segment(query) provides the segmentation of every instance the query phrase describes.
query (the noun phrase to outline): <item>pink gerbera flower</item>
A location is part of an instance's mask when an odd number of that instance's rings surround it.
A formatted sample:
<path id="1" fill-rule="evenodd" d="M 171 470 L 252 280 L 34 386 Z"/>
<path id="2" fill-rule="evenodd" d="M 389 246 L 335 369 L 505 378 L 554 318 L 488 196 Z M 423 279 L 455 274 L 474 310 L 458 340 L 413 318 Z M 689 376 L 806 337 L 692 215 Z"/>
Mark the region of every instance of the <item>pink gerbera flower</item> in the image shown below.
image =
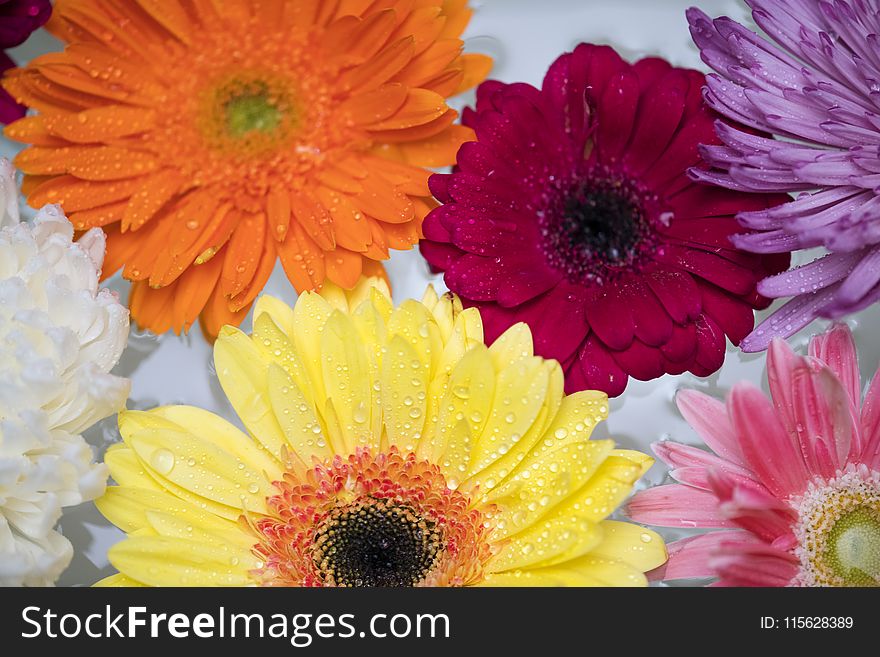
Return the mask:
<path id="1" fill-rule="evenodd" d="M 754 328 L 754 310 L 770 303 L 755 292 L 758 280 L 787 268 L 788 254 L 750 254 L 736 250 L 728 238 L 740 230 L 733 216 L 743 210 L 761 210 L 787 199 L 784 195 L 748 194 L 693 182 L 687 175 L 688 168 L 699 165 L 698 143 L 717 142 L 713 124 L 717 117 L 700 99 L 705 76 L 695 71 L 675 68 L 655 57 L 629 65 L 607 46 L 582 45 L 553 63 L 540 90 L 525 84 L 484 83 L 479 89 L 476 109 L 463 114 L 464 123 L 475 129 L 477 140 L 460 148 L 455 173 L 431 177 L 431 191 L 444 204 L 426 218 L 421 251 L 435 270 L 445 272 L 445 282 L 468 305 L 480 308 L 488 340 L 493 340 L 516 322 L 530 324 L 537 352 L 564 364 L 567 390 L 598 389 L 619 396 L 631 376 L 641 380 L 688 371 L 704 377 L 721 367 L 725 350 L 725 334 L 735 345 Z"/>
<path id="2" fill-rule="evenodd" d="M 680 411 L 715 453 L 669 441 L 655 444 L 655 453 L 672 468 L 671 475 L 680 483 L 661 486 L 639 493 L 629 505 L 629 515 L 640 522 L 670 527 L 719 529 L 671 544 L 669 562 L 655 574 L 665 579 L 718 577 L 718 586 L 880 586 L 880 376 L 875 376 L 862 402 L 857 355 L 849 328 L 841 324 L 810 341 L 808 358 L 796 355 L 781 339 L 773 341 L 768 357 L 768 377 L 772 402 L 757 388 L 744 382 L 735 386 L 725 404 L 696 391 L 683 391 L 676 398 Z"/>

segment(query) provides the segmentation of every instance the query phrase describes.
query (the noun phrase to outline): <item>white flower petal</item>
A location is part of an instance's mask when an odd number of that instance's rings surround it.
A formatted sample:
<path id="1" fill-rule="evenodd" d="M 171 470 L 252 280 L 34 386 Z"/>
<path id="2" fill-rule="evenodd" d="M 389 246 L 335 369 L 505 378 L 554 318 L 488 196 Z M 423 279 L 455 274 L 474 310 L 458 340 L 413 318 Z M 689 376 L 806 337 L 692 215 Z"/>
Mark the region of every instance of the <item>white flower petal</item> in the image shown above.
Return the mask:
<path id="1" fill-rule="evenodd" d="M 125 347 L 129 330 L 128 312 L 113 294 L 98 287 L 106 240 L 101 230 L 87 232 L 78 243 L 73 243 L 74 230 L 57 205 L 41 208 L 32 224 L 20 223 L 13 170 L 7 161 L 0 159 L 0 585 L 52 585 L 73 557 L 71 544 L 55 529 L 63 508 L 94 499 L 103 493 L 108 475 L 106 466 L 94 463 L 92 450 L 79 433 L 123 407 L 130 389 L 130 381 L 110 374 Z"/>

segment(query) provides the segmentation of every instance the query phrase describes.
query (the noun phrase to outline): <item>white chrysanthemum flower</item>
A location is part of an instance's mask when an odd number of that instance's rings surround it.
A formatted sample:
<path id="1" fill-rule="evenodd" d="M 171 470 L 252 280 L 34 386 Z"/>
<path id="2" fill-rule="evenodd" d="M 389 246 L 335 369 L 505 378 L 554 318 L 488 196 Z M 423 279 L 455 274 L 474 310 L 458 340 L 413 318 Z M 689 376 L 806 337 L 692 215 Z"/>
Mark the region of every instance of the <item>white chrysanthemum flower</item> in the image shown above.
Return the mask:
<path id="1" fill-rule="evenodd" d="M 68 565 L 72 556 L 72 544 L 55 529 L 62 509 L 102 495 L 108 474 L 104 465 L 94 463 L 92 451 L 80 433 L 99 420 L 122 409 L 130 388 L 130 381 L 109 374 L 126 344 L 129 324 L 128 312 L 110 291 L 97 287 L 105 248 L 103 232 L 95 228 L 74 244 L 72 226 L 57 206 L 45 206 L 31 223 L 19 223 L 14 171 L 8 161 L 0 159 L 0 585 L 51 585 Z"/>

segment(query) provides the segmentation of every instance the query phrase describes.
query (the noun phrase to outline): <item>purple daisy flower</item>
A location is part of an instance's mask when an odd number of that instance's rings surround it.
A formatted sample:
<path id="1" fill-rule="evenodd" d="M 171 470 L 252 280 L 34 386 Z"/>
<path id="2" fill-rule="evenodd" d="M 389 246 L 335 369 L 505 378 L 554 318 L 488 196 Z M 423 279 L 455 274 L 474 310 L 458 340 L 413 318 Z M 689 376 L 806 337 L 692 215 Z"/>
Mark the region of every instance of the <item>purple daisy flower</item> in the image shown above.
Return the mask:
<path id="1" fill-rule="evenodd" d="M 15 67 L 16 63 L 9 57 L 5 50 L 22 44 L 30 35 L 34 31 L 43 25 L 48 19 L 51 13 L 52 7 L 49 0 L 0 0 L 0 73 Z M 0 87 L 0 123 L 6 124 L 24 116 L 26 108 L 18 103 L 4 90 Z"/>
<path id="2" fill-rule="evenodd" d="M 721 114 L 751 128 L 778 136 L 774 139 L 751 134 L 719 122 L 716 131 L 723 145 L 703 147 L 702 153 L 711 170 L 692 170 L 691 177 L 739 191 L 796 193 L 798 198 L 776 208 L 738 214 L 739 223 L 753 232 L 733 238 L 739 248 L 758 253 L 777 253 L 824 246 L 830 253 L 812 262 L 763 280 L 757 290 L 769 298 L 794 297 L 760 325 L 740 344 L 745 352 L 765 350 L 774 336 L 787 337 L 818 317 L 837 318 L 864 308 L 880 299 L 880 2 L 876 0 L 746 0 L 766 39 L 727 17 L 713 20 L 698 8 L 688 10 L 691 33 L 705 63 L 718 73 L 707 77 L 706 102 Z"/>

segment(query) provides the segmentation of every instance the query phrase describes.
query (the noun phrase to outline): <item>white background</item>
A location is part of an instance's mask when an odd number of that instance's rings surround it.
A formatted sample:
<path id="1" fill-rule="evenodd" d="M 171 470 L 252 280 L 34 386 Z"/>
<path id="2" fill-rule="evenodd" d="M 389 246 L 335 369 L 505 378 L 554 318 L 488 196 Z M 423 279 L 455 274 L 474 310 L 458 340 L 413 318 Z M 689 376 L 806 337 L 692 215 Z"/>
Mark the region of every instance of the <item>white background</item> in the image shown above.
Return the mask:
<path id="1" fill-rule="evenodd" d="M 520 81 L 539 84 L 547 68 L 558 55 L 581 42 L 609 43 L 631 61 L 647 55 L 661 55 L 676 65 L 705 69 L 690 39 L 683 11 L 695 2 L 713 16 L 725 14 L 740 20 L 746 18 L 745 5 L 735 0 L 486 0 L 471 2 L 477 12 L 466 33 L 467 49 L 492 55 L 497 62 L 492 76 L 507 82 Z M 129 346 L 116 372 L 133 380 L 130 408 L 146 408 L 160 404 L 183 403 L 204 407 L 236 421 L 214 377 L 210 349 L 197 329 L 190 336 L 154 336 L 133 330 Z M 650 442 L 670 437 L 687 443 L 699 440 L 679 416 L 672 402 L 675 391 L 682 387 L 700 388 L 720 397 L 738 380 L 747 379 L 765 387 L 763 355 L 745 355 L 730 346 L 723 369 L 705 380 L 688 375 L 662 378 L 651 382 L 631 381 L 623 396 L 612 401 L 610 419 L 597 429 L 597 437 L 614 437 L 621 446 L 649 451 Z M 73 541 L 77 556 L 58 584 L 87 585 L 113 572 L 106 559 L 106 549 L 123 536 L 89 504 L 66 512 L 61 524 L 63 532 Z M 417 252 L 396 252 L 388 265 L 396 301 L 420 296 L 429 282 L 445 290 L 439 278 L 431 276 Z M 880 355 L 880 341 L 876 337 L 880 314 L 875 307 L 851 319 L 859 343 L 864 378 L 872 374 Z M 42 31 L 11 54 L 21 63 L 37 54 L 57 49 L 58 43 Z M 113 417 L 93 428 L 87 435 L 99 453 L 118 438 Z M 267 287 L 267 292 L 293 303 L 295 294 L 278 267 Z M 662 465 L 655 465 L 644 484 L 662 482 L 666 475 Z M 791 339 L 802 350 L 809 334 L 823 328 L 817 324 Z M 114 278 L 109 284 L 125 298 L 128 283 Z M 2 139 L 0 153 L 13 155 L 15 145 Z M 810 259 L 800 255 L 798 263 Z M 250 317 L 242 325 L 249 329 Z"/>

